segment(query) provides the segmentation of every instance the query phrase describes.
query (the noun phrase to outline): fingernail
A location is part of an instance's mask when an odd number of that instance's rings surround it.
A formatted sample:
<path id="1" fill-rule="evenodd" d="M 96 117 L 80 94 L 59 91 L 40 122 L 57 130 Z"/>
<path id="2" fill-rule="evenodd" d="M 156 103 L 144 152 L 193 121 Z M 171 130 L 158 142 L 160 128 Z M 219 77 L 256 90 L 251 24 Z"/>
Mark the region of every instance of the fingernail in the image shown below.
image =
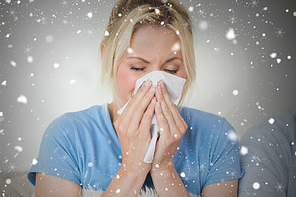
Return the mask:
<path id="1" fill-rule="evenodd" d="M 151 103 L 155 103 L 156 102 L 156 98 L 154 97 L 151 102 Z"/>
<path id="2" fill-rule="evenodd" d="M 144 85 L 147 86 L 150 84 L 150 80 L 149 79 L 145 81 Z"/>
<path id="3" fill-rule="evenodd" d="M 159 100 L 156 104 L 157 107 L 160 108 L 160 103 Z"/>
<path id="4" fill-rule="evenodd" d="M 154 88 L 155 89 L 153 85 L 149 90 L 149 92 L 154 92 Z"/>
<path id="5" fill-rule="evenodd" d="M 161 87 L 165 87 L 164 84 L 164 83 L 161 79 L 161 84 L 160 82 Z"/>

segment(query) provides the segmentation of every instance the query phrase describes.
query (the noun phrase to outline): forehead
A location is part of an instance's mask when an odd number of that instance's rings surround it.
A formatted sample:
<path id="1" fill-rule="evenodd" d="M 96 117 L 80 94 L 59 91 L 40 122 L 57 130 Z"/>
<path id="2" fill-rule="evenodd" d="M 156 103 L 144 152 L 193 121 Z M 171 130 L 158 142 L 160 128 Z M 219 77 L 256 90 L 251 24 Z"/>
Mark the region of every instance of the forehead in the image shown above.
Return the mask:
<path id="1" fill-rule="evenodd" d="M 180 44 L 181 46 L 180 40 L 177 34 L 172 29 L 165 27 L 159 27 L 143 26 L 133 33 L 130 44 L 130 47 L 135 53 L 142 54 L 147 57 L 170 56 L 175 54 L 177 56 L 183 56 L 181 55 Z"/>
<path id="2" fill-rule="evenodd" d="M 171 29 L 166 27 L 150 26 L 141 26 L 134 32 L 131 38 L 131 45 L 140 44 L 147 44 L 152 42 L 157 43 L 159 43 L 159 45 L 164 44 L 168 45 L 173 44 L 177 42 L 180 42 L 180 40 L 177 34 Z"/>

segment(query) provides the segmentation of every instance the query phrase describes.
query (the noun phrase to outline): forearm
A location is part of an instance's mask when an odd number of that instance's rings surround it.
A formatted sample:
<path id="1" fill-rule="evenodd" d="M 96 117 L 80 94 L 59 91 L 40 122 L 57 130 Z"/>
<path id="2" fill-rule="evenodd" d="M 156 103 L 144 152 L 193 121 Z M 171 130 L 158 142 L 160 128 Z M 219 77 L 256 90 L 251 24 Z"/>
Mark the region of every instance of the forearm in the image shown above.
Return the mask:
<path id="1" fill-rule="evenodd" d="M 147 175 L 147 174 L 144 170 L 140 170 L 137 172 L 131 170 L 127 170 L 126 168 L 121 167 L 117 173 L 114 177 L 102 196 L 102 197 L 111 196 L 138 196 L 139 191 L 140 191 L 143 184 Z"/>
<path id="2" fill-rule="evenodd" d="M 189 197 L 189 194 L 186 189 L 183 183 L 173 165 L 170 168 L 165 170 L 161 170 L 153 169 L 151 172 L 151 174 L 155 188 L 156 191 L 159 197 L 173 196 L 178 197 Z"/>

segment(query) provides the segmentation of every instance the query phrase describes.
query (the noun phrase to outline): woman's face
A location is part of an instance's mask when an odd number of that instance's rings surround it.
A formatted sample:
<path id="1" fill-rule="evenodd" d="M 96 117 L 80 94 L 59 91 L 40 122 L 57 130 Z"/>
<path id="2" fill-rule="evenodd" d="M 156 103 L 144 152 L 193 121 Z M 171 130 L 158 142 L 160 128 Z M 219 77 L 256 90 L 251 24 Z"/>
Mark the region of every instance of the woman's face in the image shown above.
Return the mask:
<path id="1" fill-rule="evenodd" d="M 133 35 L 131 40 L 130 47 L 126 56 L 124 57 L 122 62 L 118 65 L 117 76 L 115 84 L 115 90 L 116 94 L 119 98 L 122 103 L 117 103 L 121 106 L 126 103 L 128 99 L 132 97 L 134 90 L 136 81 L 143 76 L 153 71 L 164 71 L 177 76 L 184 78 L 186 77 L 186 73 L 181 51 L 180 46 L 180 40 L 174 31 L 168 28 L 164 27 L 155 27 L 143 26 L 138 29 Z"/>

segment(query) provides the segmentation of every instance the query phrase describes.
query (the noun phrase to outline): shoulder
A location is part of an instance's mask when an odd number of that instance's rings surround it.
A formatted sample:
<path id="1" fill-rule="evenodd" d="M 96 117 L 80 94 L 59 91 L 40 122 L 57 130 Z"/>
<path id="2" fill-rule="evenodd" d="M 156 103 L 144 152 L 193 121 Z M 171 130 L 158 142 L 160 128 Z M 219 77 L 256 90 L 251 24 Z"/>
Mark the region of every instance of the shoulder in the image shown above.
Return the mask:
<path id="1" fill-rule="evenodd" d="M 218 130 L 222 130 L 229 129 L 234 130 L 233 128 L 227 120 L 223 117 L 207 112 L 191 108 L 184 107 L 179 109 L 179 111 L 181 115 L 187 124 L 192 127 L 194 126 L 198 127 L 199 130 L 205 130 L 208 132 L 212 131 L 217 132 Z M 190 128 L 193 129 L 195 128 Z"/>
<path id="2" fill-rule="evenodd" d="M 229 122 L 224 118 L 214 114 L 194 109 L 190 108 L 184 108 L 180 109 L 180 113 L 183 118 L 188 126 L 187 132 L 184 137 L 184 141 L 193 144 L 198 147 L 201 147 L 208 150 L 210 143 L 212 147 L 220 146 L 219 147 L 225 146 L 225 147 L 229 145 L 234 146 L 232 145 L 238 146 L 238 138 L 237 134 L 235 130 Z"/>
<path id="3" fill-rule="evenodd" d="M 105 105 L 101 105 L 103 106 L 93 106 L 89 108 L 82 110 L 74 112 L 69 112 L 62 115 L 57 118 L 50 123 L 45 132 L 45 133 L 49 134 L 60 135 L 65 135 L 80 130 L 84 130 L 85 128 L 89 128 L 94 127 L 94 125 L 102 124 L 108 121 L 105 120 L 108 119 L 108 113 L 104 113 L 106 112 Z"/>
<path id="4" fill-rule="evenodd" d="M 104 112 L 107 112 L 107 106 L 105 105 L 100 105 L 102 106 L 96 105 L 89 108 L 82 110 L 74 112 L 70 112 L 66 113 L 59 118 L 64 119 L 69 119 L 67 120 L 72 122 L 81 121 L 90 121 L 99 118 L 104 118 L 108 116 L 109 114 Z"/>

